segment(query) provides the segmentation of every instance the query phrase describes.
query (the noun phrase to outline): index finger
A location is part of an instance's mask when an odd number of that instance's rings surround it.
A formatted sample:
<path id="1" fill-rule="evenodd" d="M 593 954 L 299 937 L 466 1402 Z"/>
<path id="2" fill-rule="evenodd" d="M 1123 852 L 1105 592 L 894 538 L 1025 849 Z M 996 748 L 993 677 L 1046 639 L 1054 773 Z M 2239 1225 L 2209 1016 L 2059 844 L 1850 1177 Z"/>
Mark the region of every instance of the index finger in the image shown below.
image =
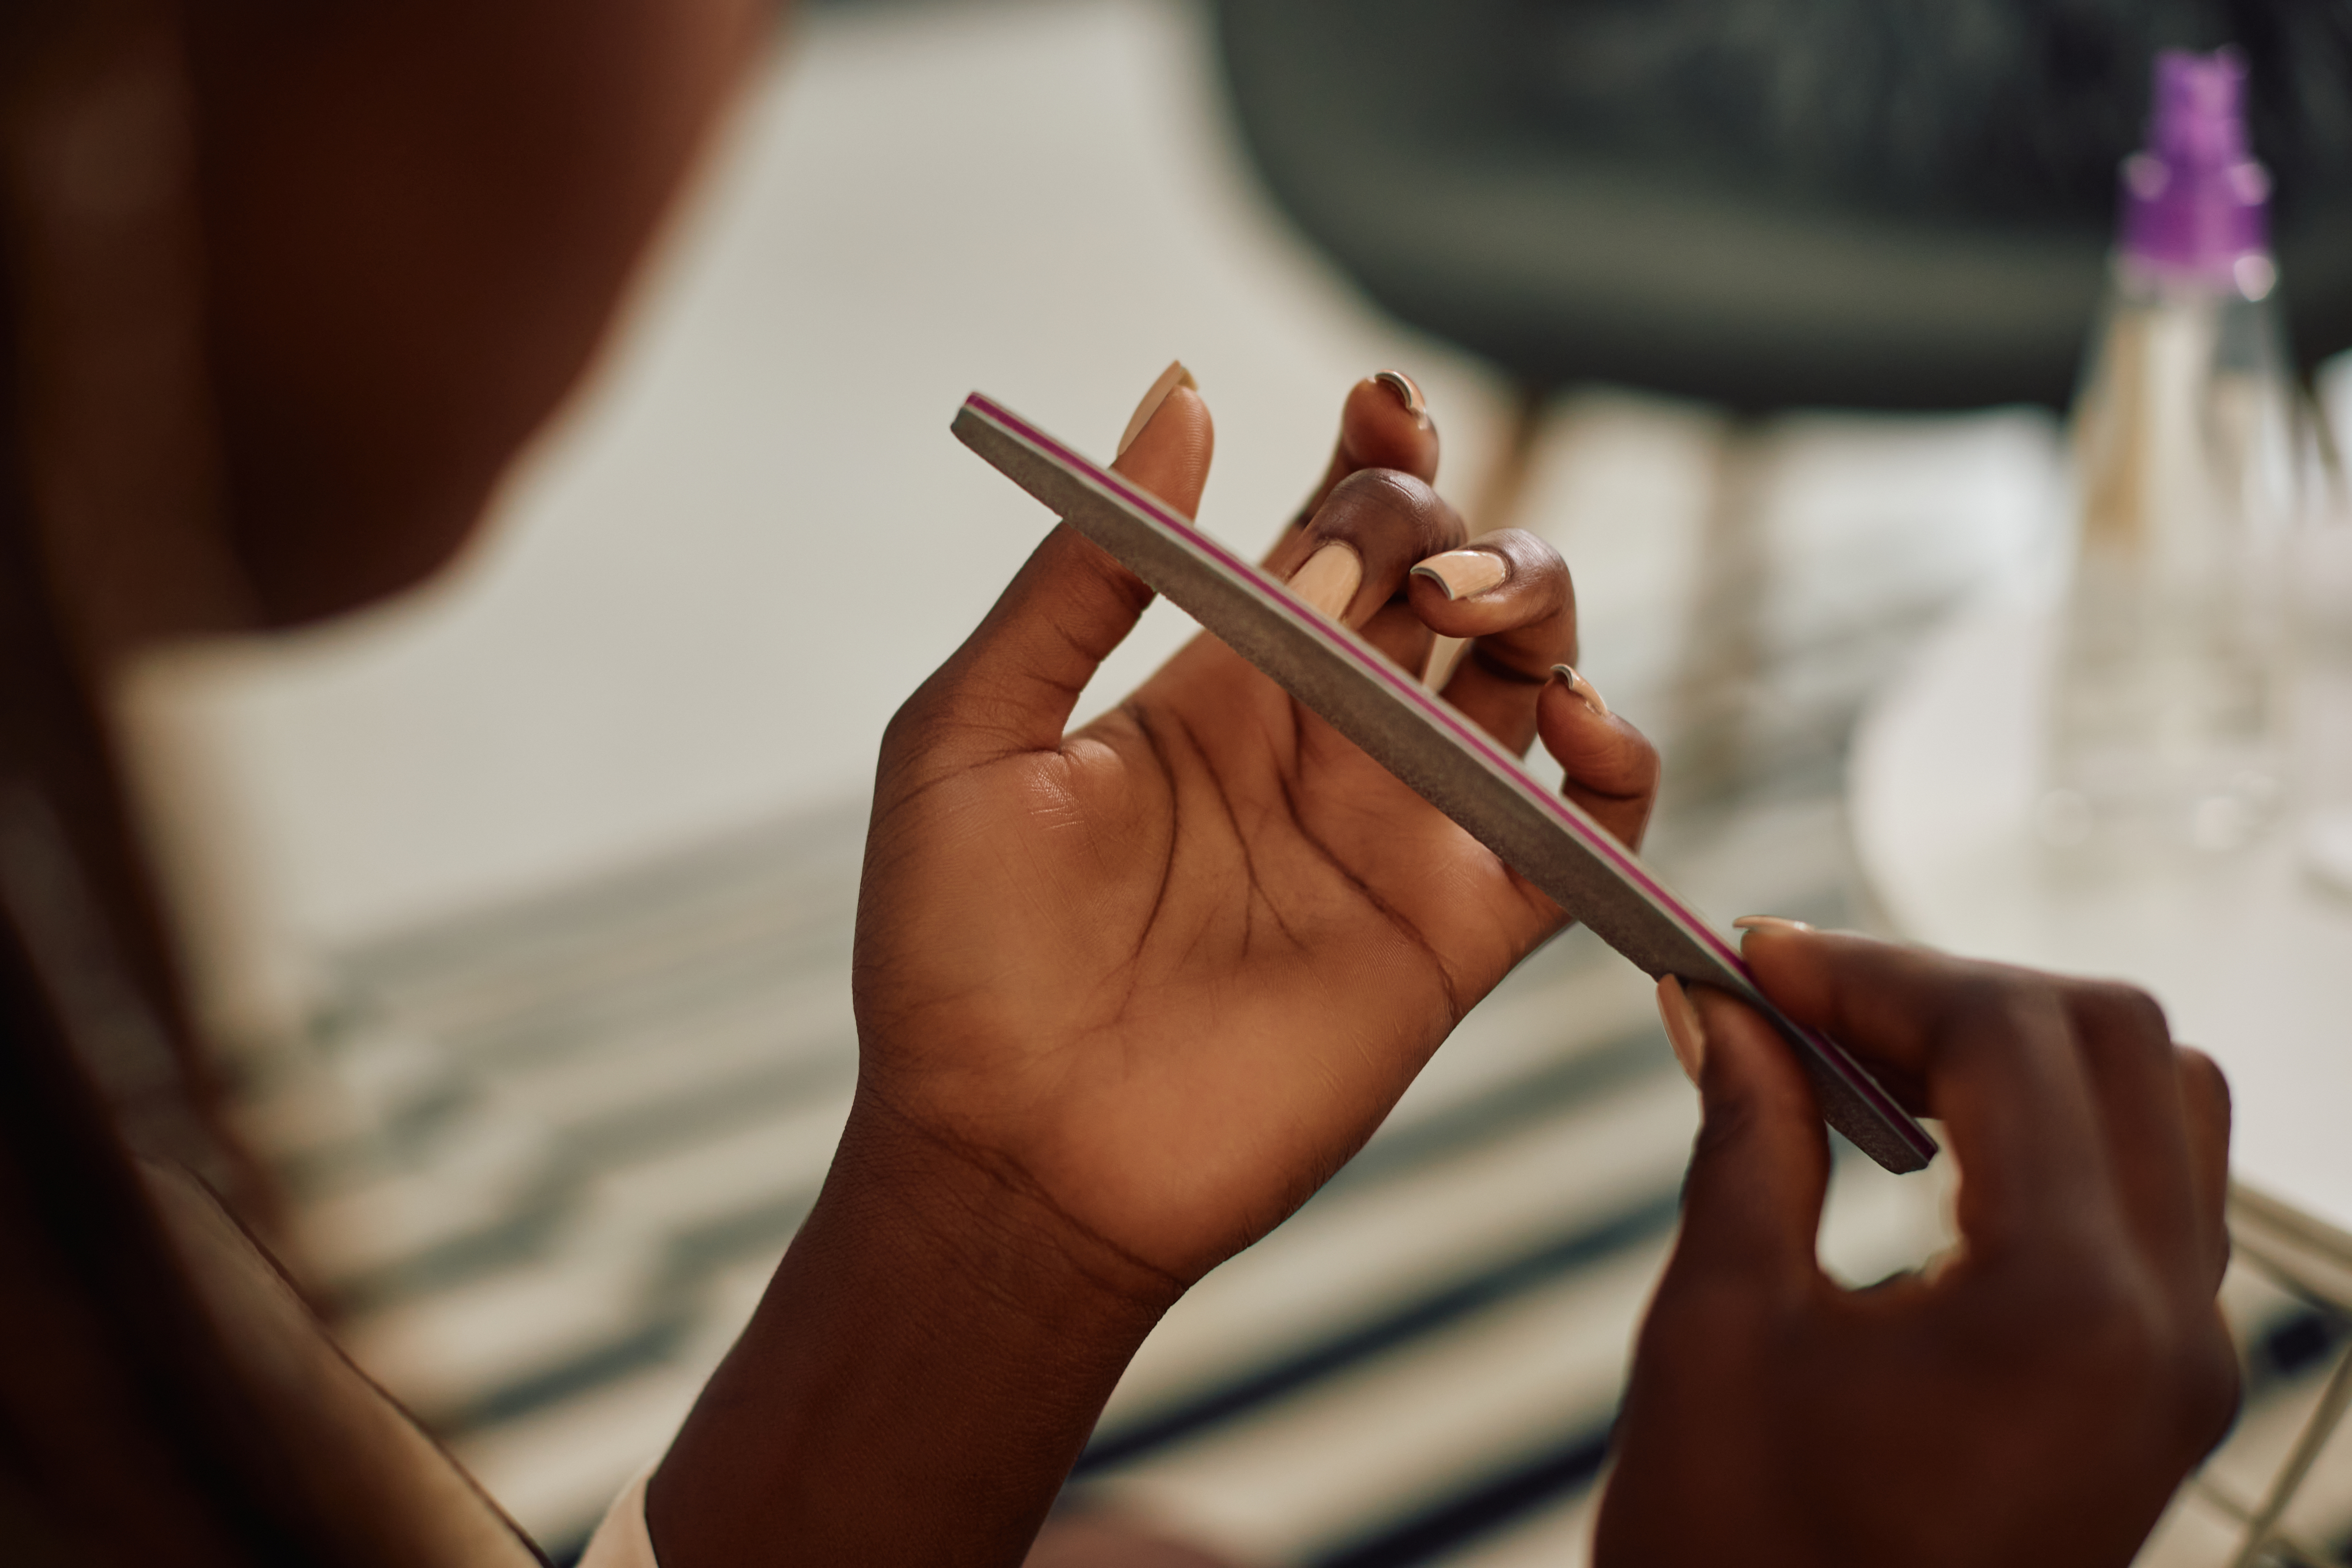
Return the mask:
<path id="1" fill-rule="evenodd" d="M 1865 1061 L 1891 1066 L 1925 1086 L 1926 1111 L 1941 1119 L 1963 1172 L 1958 1221 L 1973 1252 L 2014 1243 L 2074 1244 L 2113 1235 L 2118 1214 L 2092 1085 L 2059 984 L 2030 971 L 1960 959 L 1859 936 L 1780 926 L 1748 931 L 1744 951 L 1755 983 L 1790 1018 L 1832 1035 Z"/>

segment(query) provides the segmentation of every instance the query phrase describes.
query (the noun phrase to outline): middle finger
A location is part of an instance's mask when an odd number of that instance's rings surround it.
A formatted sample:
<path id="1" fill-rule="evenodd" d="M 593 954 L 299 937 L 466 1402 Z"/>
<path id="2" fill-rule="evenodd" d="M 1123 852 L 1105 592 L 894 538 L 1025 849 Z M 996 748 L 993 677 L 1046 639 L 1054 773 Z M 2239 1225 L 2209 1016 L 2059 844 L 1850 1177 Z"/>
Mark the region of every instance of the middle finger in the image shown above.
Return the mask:
<path id="1" fill-rule="evenodd" d="M 1292 587 L 1328 616 L 1356 630 L 1397 664 L 1418 676 L 1427 658 L 1433 636 L 1403 599 L 1403 582 L 1415 563 L 1459 546 L 1466 531 L 1459 517 L 1424 481 L 1393 469 L 1359 470 L 1343 480 L 1282 555 L 1297 561 L 1283 570 Z"/>

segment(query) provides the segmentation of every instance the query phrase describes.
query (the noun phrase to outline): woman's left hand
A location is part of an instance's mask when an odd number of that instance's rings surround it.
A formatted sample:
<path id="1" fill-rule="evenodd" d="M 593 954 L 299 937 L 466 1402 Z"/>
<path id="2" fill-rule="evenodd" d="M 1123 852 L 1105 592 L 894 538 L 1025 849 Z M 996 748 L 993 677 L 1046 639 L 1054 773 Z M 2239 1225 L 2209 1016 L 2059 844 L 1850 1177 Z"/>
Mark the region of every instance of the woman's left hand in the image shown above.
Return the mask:
<path id="1" fill-rule="evenodd" d="M 1186 1286 L 1286 1216 L 1363 1142 L 1463 1014 L 1564 920 L 1550 900 L 1219 642 L 1197 637 L 1118 710 L 1071 733 L 1065 726 L 1083 688 L 1151 597 L 1126 569 L 1065 526 L 1050 534 L 975 634 L 898 714 L 884 742 L 858 915 L 855 984 L 862 1062 L 853 1112 L 824 1189 L 748 1331 L 705 1394 L 649 1492 L 649 1520 L 666 1568 L 766 1561 L 1017 1564 L 1110 1389 L 1143 1336 Z M 1584 686 L 1552 675 L 1576 650 L 1573 592 L 1559 557 L 1532 535 L 1502 532 L 1473 542 L 1434 490 L 1435 430 L 1384 379 L 1351 391 L 1330 471 L 1269 561 L 1304 595 L 1417 671 L 1441 635 L 1472 639 L 1444 694 L 1517 752 L 1538 735 L 1565 766 L 1569 792 L 1629 843 L 1638 838 L 1658 776 L 1654 750 Z M 1116 468 L 1190 515 L 1206 480 L 1212 438 L 1206 407 L 1187 384 L 1168 392 Z"/>
<path id="2" fill-rule="evenodd" d="M 1128 1289 L 1172 1295 L 1289 1214 L 1362 1142 L 1465 1011 L 1564 920 L 1557 905 L 1219 641 L 1199 636 L 1121 706 L 1075 732 L 1064 727 L 1083 687 L 1150 599 L 1142 583 L 1066 526 L 1050 535 L 972 638 L 903 709 L 885 742 L 859 915 L 856 984 L 863 1058 L 856 1136 L 912 1137 L 966 1163 Z M 1434 490 L 1435 432 L 1381 380 L 1354 388 L 1324 489 L 1273 551 L 1268 566 L 1415 673 L 1440 635 L 1473 638 L 1444 689 L 1451 701 L 1518 753 L 1538 735 L 1566 767 L 1570 791 L 1629 843 L 1638 839 L 1658 774 L 1655 753 L 1635 729 L 1551 672 L 1576 656 L 1575 602 L 1566 565 L 1539 538 L 1511 531 L 1465 543 L 1465 525 Z M 1177 386 L 1115 467 L 1190 515 L 1206 479 L 1211 441 L 1206 405 Z"/>

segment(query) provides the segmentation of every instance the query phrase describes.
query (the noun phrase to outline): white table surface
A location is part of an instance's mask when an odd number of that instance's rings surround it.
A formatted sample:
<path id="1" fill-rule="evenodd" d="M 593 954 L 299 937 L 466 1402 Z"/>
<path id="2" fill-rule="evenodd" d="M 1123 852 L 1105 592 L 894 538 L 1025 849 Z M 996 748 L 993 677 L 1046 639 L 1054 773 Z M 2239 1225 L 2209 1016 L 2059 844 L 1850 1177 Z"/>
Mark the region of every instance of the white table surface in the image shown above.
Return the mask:
<path id="1" fill-rule="evenodd" d="M 2304 873 L 2292 821 L 2242 854 L 2183 859 L 2128 875 L 2081 873 L 2039 847 L 2029 822 L 2040 779 L 2043 675 L 2053 638 L 2046 592 L 1980 608 L 1956 620 L 1876 702 L 1857 733 L 1850 764 L 1850 809 L 1861 864 L 1884 912 L 1905 935 L 1951 950 L 2067 972 L 2125 977 L 2149 989 L 2167 1008 L 2176 1037 L 2210 1051 L 2230 1076 L 2235 1103 L 2233 1164 L 2238 1178 L 2343 1231 L 2352 1231 L 2352 1015 L 2341 998 L 2352 964 L 2352 900 L 2326 890 Z"/>

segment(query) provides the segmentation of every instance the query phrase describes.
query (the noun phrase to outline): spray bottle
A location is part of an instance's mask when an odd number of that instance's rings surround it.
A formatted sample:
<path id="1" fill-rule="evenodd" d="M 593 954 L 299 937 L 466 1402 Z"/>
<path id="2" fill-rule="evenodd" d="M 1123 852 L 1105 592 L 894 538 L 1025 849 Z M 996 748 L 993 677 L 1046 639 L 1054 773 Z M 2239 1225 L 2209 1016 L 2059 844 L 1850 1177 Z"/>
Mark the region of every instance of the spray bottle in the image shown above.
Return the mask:
<path id="1" fill-rule="evenodd" d="M 2168 50 L 2158 58 L 2147 147 L 2123 163 L 2120 232 L 2104 316 L 2074 416 L 2080 531 L 2056 689 L 2048 785 L 2039 816 L 2045 838 L 2063 845 L 2102 839 L 2226 852 L 2253 840 L 2278 809 L 2285 756 L 2279 563 L 2295 514 L 2299 400 L 2287 373 L 2273 298 L 2278 275 L 2267 245 L 2269 178 L 2249 152 L 2244 110 L 2245 68 L 2233 50 L 2207 56 Z"/>

